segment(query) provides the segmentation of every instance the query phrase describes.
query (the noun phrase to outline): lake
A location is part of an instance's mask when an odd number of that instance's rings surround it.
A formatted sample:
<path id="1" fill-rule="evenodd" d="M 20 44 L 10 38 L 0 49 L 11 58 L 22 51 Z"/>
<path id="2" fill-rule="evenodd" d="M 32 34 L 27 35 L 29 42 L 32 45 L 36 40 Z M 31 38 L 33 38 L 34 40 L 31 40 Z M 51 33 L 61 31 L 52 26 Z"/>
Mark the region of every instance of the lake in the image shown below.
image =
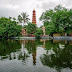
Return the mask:
<path id="1" fill-rule="evenodd" d="M 4 40 L 0 41 L 0 72 L 72 72 L 72 41 L 68 41 L 52 40 L 45 40 L 39 39 L 41 40 Z"/>

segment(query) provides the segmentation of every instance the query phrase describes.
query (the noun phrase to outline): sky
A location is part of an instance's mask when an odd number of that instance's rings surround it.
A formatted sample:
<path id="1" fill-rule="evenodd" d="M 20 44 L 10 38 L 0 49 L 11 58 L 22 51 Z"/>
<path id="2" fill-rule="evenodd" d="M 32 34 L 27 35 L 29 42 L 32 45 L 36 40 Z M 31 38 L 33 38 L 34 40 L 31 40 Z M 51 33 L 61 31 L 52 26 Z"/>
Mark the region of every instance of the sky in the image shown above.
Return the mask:
<path id="1" fill-rule="evenodd" d="M 29 14 L 30 22 L 32 22 L 32 12 L 34 8 L 36 10 L 36 14 L 37 26 L 39 27 L 44 24 L 40 21 L 39 20 L 40 17 L 42 13 L 43 12 L 49 9 L 52 9 L 56 6 L 60 4 L 61 5 L 67 8 L 72 8 L 72 0 L 0 0 L 0 17 L 7 17 L 11 16 L 12 17 L 16 17 L 17 19 L 17 16 L 21 14 L 23 12 L 27 12 L 28 16 Z"/>

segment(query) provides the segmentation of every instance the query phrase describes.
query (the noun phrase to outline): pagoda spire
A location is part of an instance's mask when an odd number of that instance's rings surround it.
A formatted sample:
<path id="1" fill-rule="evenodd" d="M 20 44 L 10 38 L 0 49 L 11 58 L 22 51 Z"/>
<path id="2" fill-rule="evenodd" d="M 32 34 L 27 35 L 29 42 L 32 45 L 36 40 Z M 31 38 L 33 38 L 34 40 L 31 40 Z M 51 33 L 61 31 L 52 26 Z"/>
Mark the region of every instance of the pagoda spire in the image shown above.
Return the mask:
<path id="1" fill-rule="evenodd" d="M 32 23 L 36 24 L 36 12 L 34 8 L 32 18 Z"/>

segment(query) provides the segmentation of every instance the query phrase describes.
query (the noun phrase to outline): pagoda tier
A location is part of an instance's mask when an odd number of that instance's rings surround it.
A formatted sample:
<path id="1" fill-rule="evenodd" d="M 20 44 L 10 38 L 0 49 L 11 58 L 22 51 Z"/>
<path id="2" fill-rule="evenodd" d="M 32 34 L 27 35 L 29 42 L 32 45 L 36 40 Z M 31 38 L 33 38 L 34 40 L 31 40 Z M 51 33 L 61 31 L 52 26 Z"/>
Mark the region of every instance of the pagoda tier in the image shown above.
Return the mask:
<path id="1" fill-rule="evenodd" d="M 33 10 L 32 20 L 33 21 L 31 22 L 36 24 L 36 14 L 35 10 Z"/>

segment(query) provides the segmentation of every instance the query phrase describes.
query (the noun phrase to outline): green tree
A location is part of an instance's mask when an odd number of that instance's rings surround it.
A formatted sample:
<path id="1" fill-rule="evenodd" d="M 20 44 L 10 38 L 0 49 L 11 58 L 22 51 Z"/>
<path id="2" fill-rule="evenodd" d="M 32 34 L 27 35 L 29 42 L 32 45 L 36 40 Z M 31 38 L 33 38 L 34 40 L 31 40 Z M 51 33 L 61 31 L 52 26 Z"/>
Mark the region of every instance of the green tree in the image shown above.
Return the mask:
<path id="1" fill-rule="evenodd" d="M 17 25 L 17 22 L 15 21 L 11 21 L 10 19 L 3 17 L 1 18 L 0 19 L 0 38 L 4 38 L 2 37 L 6 38 L 15 36 L 19 36 L 21 31 L 22 26 L 21 25 Z"/>
<path id="2" fill-rule="evenodd" d="M 10 21 L 12 18 L 13 17 L 9 17 Z"/>
<path id="3" fill-rule="evenodd" d="M 24 25 L 24 29 L 27 30 L 27 25 Z"/>
<path id="4" fill-rule="evenodd" d="M 13 17 L 13 21 L 17 20 L 15 19 L 17 18 Z"/>
<path id="5" fill-rule="evenodd" d="M 18 15 L 18 19 L 19 23 L 22 23 L 22 19 L 21 15 Z"/>
<path id="6" fill-rule="evenodd" d="M 26 12 L 22 12 L 21 15 L 18 16 L 18 21 L 21 23 L 23 23 L 23 27 L 24 29 L 24 24 L 29 22 L 30 19 L 28 18 L 29 16 Z"/>
<path id="7" fill-rule="evenodd" d="M 27 33 L 30 34 L 31 34 L 35 33 L 37 28 L 35 24 L 29 23 L 28 24 L 27 29 Z"/>
<path id="8" fill-rule="evenodd" d="M 49 23 L 49 24 L 45 26 L 45 28 L 46 34 L 51 35 L 55 32 L 55 25 L 53 23 Z"/>
<path id="9" fill-rule="evenodd" d="M 23 25 L 24 27 L 24 23 L 28 23 L 30 19 L 28 17 L 29 15 L 25 12 L 26 13 L 22 12 L 21 15 L 22 15 Z"/>
<path id="10" fill-rule="evenodd" d="M 50 22 L 52 17 L 54 13 L 54 12 L 51 8 L 50 10 L 46 10 L 46 12 L 43 12 L 40 18 L 40 20 L 44 22 L 48 22 L 49 21 Z"/>
<path id="11" fill-rule="evenodd" d="M 39 36 L 43 35 L 43 30 L 39 28 L 38 28 L 35 33 L 36 38 L 37 37 L 41 37 Z"/>
<path id="12" fill-rule="evenodd" d="M 50 31 L 51 29 L 50 28 L 52 28 L 54 32 L 54 33 L 67 33 L 67 34 L 70 34 L 72 30 L 72 20 L 71 19 L 72 19 L 72 9 L 69 10 L 69 9 L 66 9 L 65 7 L 63 7 L 61 5 L 56 6 L 53 10 L 48 10 L 47 11 L 42 13 L 41 17 L 40 18 L 40 20 L 44 22 L 44 26 L 45 26 L 46 30 L 48 32 L 48 30 Z M 50 25 L 50 24 L 53 24 L 53 25 Z M 47 29 L 47 26 L 49 29 Z M 51 31 L 50 34 L 51 34 Z M 55 26 L 53 27 L 53 26 Z M 50 29 L 50 30 L 49 29 Z"/>

